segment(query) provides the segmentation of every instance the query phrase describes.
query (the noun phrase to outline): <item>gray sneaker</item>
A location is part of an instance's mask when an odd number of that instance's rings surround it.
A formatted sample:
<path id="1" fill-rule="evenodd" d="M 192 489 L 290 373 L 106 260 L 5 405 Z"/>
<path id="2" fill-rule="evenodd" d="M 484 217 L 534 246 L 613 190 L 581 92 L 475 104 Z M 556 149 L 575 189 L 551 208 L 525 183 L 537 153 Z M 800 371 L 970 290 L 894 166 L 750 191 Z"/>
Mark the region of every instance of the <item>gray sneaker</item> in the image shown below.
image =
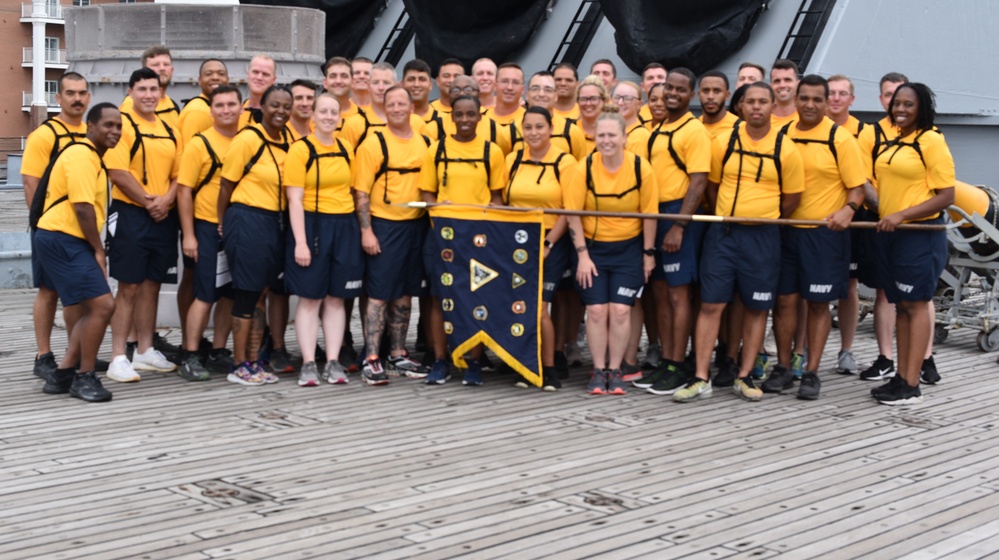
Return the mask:
<path id="1" fill-rule="evenodd" d="M 658 365 L 662 357 L 660 344 L 650 343 L 647 347 L 645 356 L 641 364 L 641 368 L 647 370 L 655 369 Z"/>
<path id="2" fill-rule="evenodd" d="M 837 373 L 845 375 L 856 375 L 858 372 L 858 367 L 854 353 L 850 350 L 843 350 L 839 352 L 838 357 Z"/>
<path id="3" fill-rule="evenodd" d="M 319 385 L 319 372 L 315 361 L 304 363 L 301 368 L 298 381 L 298 385 L 304 387 L 314 387 Z"/>
<path id="4" fill-rule="evenodd" d="M 336 360 L 331 360 L 326 363 L 323 376 L 328 384 L 347 384 L 349 381 L 344 369 L 340 362 Z"/>

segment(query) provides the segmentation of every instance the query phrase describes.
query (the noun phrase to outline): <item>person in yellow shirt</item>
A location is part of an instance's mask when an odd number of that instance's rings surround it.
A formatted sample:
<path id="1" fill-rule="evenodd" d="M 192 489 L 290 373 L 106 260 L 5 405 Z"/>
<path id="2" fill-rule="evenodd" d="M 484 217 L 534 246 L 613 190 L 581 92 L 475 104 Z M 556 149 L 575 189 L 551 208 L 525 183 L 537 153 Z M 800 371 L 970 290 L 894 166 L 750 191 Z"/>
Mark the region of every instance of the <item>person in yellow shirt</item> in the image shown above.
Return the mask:
<path id="1" fill-rule="evenodd" d="M 629 340 L 631 309 L 654 268 L 655 219 L 570 216 L 568 220 L 571 239 L 577 255 L 576 279 L 579 292 L 587 311 L 586 332 L 595 367 L 586 389 L 591 394 L 625 394 L 627 390 L 620 370 Z M 562 179 L 566 209 L 655 214 L 658 197 L 657 179 L 648 161 L 625 150 L 626 136 L 624 119 L 614 110 L 603 112 L 596 120 L 596 137 L 597 151 L 578 163 Z"/>
<path id="2" fill-rule="evenodd" d="M 44 122 L 27 137 L 22 159 L 21 171 L 27 205 L 31 207 L 39 182 L 60 151 L 69 145 L 86 138 L 87 128 L 84 119 L 90 99 L 89 84 L 83 76 L 74 72 L 67 72 L 59 79 L 56 100 L 60 107 L 60 113 Z M 38 289 L 32 313 L 37 347 L 33 370 L 34 375 L 43 379 L 49 378 L 58 367 L 51 346 L 51 335 L 57 310 L 58 294 L 41 269 L 37 254 L 33 249 L 32 254 L 33 285 Z M 64 307 L 63 314 L 69 334 L 78 319 L 80 311 L 79 307 Z M 108 363 L 98 364 L 98 371 L 106 371 Z"/>
<path id="3" fill-rule="evenodd" d="M 731 130 L 739 117 L 726 109 L 726 103 L 730 97 L 728 77 L 724 73 L 717 71 L 709 71 L 701 76 L 699 83 L 698 96 L 702 110 L 700 120 L 713 140 L 724 131 Z"/>
<path id="4" fill-rule="evenodd" d="M 685 384 L 689 376 L 683 364 L 693 324 L 693 287 L 698 279 L 698 261 L 704 229 L 701 223 L 666 220 L 658 220 L 656 237 L 656 267 L 653 273 L 651 287 L 658 307 L 657 320 L 662 359 L 654 370 L 633 380 L 634 385 L 656 395 L 670 395 Z M 667 116 L 653 131 L 649 142 L 650 162 L 659 182 L 658 212 L 662 213 L 699 214 L 711 164 L 711 138 L 704 126 L 690 111 L 690 104 L 695 94 L 696 78 L 690 70 L 682 67 L 670 71 L 665 84 L 654 89 L 663 91 Z"/>
<path id="5" fill-rule="evenodd" d="M 527 93 L 527 106 L 543 108 L 547 110 L 552 117 L 552 129 L 550 135 L 550 143 L 560 151 L 572 155 L 575 160 L 585 155 L 585 136 L 575 123 L 565 118 L 552 113 L 555 99 L 556 87 L 553 76 L 547 72 L 537 72 L 530 78 Z M 520 141 L 513 145 L 512 153 L 525 148 L 525 144 L 522 138 Z"/>
<path id="6" fill-rule="evenodd" d="M 476 92 L 472 95 L 460 95 L 451 99 L 451 116 L 456 132 L 431 143 L 424 156 L 419 177 L 419 187 L 423 202 L 483 205 L 491 204 L 502 205 L 502 191 L 508 182 L 503 153 L 497 145 L 477 133 L 482 117 L 478 96 Z M 450 378 L 450 370 L 446 359 L 447 343 L 436 281 L 430 281 L 430 292 L 433 299 L 431 321 L 431 332 L 435 360 L 425 381 L 429 385 L 443 384 Z M 439 278 L 437 262 L 439 257 L 434 229 L 430 228 L 424 245 L 423 256 L 425 269 L 431 279 Z M 483 350 L 480 344 L 471 352 L 472 356 L 464 375 L 463 385 L 482 385 L 480 358 Z"/>
<path id="7" fill-rule="evenodd" d="M 432 86 L 431 69 L 425 61 L 418 59 L 414 59 L 407 62 L 403 67 L 403 76 L 402 85 L 410 94 L 414 104 L 412 113 L 420 117 L 427 124 L 436 121 L 439 116 L 437 112 L 429 103 L 429 97 Z"/>
<path id="8" fill-rule="evenodd" d="M 611 102 L 611 98 L 601 79 L 596 76 L 588 76 L 581 81 L 577 89 L 577 102 L 579 106 L 580 116 L 576 123 L 584 133 L 586 145 L 585 154 L 592 153 L 596 147 L 595 132 L 596 120 L 604 110 Z"/>
<path id="9" fill-rule="evenodd" d="M 848 77 L 841 74 L 831 76 L 827 80 L 830 92 L 827 112 L 827 116 L 839 126 L 846 128 L 855 138 L 859 136 L 866 124 L 850 114 L 850 109 L 855 100 L 854 85 Z"/>
<path id="10" fill-rule="evenodd" d="M 365 254 L 366 271 L 365 288 L 368 299 L 365 315 L 365 343 L 369 353 L 364 360 L 362 371 L 366 378 L 385 379 L 385 370 L 378 353 L 387 330 L 390 341 L 389 355 L 385 357 L 389 371 L 412 378 L 425 378 L 430 369 L 410 358 L 405 346 L 413 296 L 424 296 L 424 279 L 422 258 L 423 244 L 429 226 L 424 210 L 404 208 L 403 203 L 420 201 L 419 174 L 430 141 L 413 129 L 411 119 L 413 103 L 409 91 L 398 84 L 384 93 L 387 127 L 374 132 L 357 150 L 355 165 L 355 204 L 360 231 L 361 247 Z"/>
<path id="11" fill-rule="evenodd" d="M 167 89 L 171 83 L 174 72 L 170 50 L 163 46 L 154 46 L 144 51 L 140 59 L 142 67 L 151 69 L 158 75 L 161 96 L 157 104 L 155 114 L 172 128 L 178 131 L 179 127 L 180 108 L 167 94 Z M 119 108 L 121 112 L 132 112 L 133 100 L 127 95 Z"/>
<path id="12" fill-rule="evenodd" d="M 306 137 L 313 131 L 314 126 L 311 118 L 318 88 L 314 82 L 302 79 L 297 79 L 289 84 L 293 97 L 293 107 L 291 116 L 288 123 L 289 130 L 293 133 L 293 142 Z"/>
<path id="13" fill-rule="evenodd" d="M 143 68 L 132 73 L 129 82 L 129 95 L 133 100 L 133 111 L 121 113 L 125 124 L 120 142 L 104 156 L 110 179 L 114 186 L 108 222 L 109 272 L 119 283 L 112 326 L 112 360 L 107 377 L 120 382 L 139 381 L 136 370 L 162 372 L 174 371 L 175 367 L 153 345 L 156 323 L 158 297 L 161 283 L 176 281 L 178 221 L 174 204 L 176 196 L 176 178 L 179 166 L 179 155 L 175 131 L 155 114 L 155 108 L 160 98 L 160 79 L 152 69 Z M 130 363 L 126 355 L 126 342 L 133 325 L 138 338 L 138 344 Z"/>
<path id="14" fill-rule="evenodd" d="M 332 94 L 337 100 L 342 108 L 340 123 L 337 132 L 341 132 L 345 121 L 362 110 L 351 100 L 352 74 L 352 69 L 350 61 L 344 57 L 336 56 L 329 59 L 324 68 L 324 74 L 323 87 L 326 92 Z"/>
<path id="15" fill-rule="evenodd" d="M 35 244 L 41 266 L 66 308 L 76 306 L 82 311 L 71 329 L 67 351 L 59 365 L 46 380 L 43 391 L 48 394 L 65 394 L 90 402 L 104 402 L 112 399 L 112 393 L 103 387 L 95 372 L 97 355 L 115 306 L 106 277 L 106 258 L 100 232 L 104 226 L 107 207 L 108 177 L 102 156 L 117 144 L 122 132 L 122 120 L 119 112 L 111 103 L 100 103 L 91 109 L 86 118 L 88 129 L 86 138 L 61 151 L 48 175 L 45 202 L 38 217 Z"/>
<path id="16" fill-rule="evenodd" d="M 351 96 L 352 102 L 358 106 L 361 110 L 366 110 L 371 104 L 371 74 L 374 62 L 366 57 L 356 57 L 351 60 L 352 90 Z"/>
<path id="17" fill-rule="evenodd" d="M 779 59 L 773 63 L 770 73 L 770 84 L 775 93 L 776 101 L 772 115 L 772 124 L 779 129 L 796 118 L 796 107 L 794 99 L 799 79 L 799 73 L 797 65 L 792 61 L 784 59 Z"/>
<path id="18" fill-rule="evenodd" d="M 532 106 L 526 110 L 521 124 L 524 135 L 524 147 L 508 156 L 506 160 L 508 174 L 510 178 L 505 193 L 506 204 L 515 207 L 544 208 L 560 209 L 564 207 L 560 178 L 577 162 L 571 155 L 554 146 L 552 142 L 552 116 L 545 107 Z M 546 213 L 544 220 L 545 236 L 544 243 L 545 249 L 542 294 L 542 300 L 546 303 L 552 302 L 557 287 L 569 267 L 571 246 L 565 234 L 567 223 L 565 218 Z M 548 305 L 541 305 L 542 384 L 543 390 L 552 391 L 562 388 L 555 367 L 555 327 L 548 309 Z M 529 385 L 522 378 L 516 381 L 517 386 L 525 388 Z M 548 80 L 554 90 L 554 81 L 548 75 Z"/>
<path id="19" fill-rule="evenodd" d="M 303 359 L 298 385 L 303 386 L 318 386 L 319 375 L 315 354 L 322 306 L 322 324 L 327 353 L 324 377 L 327 382 L 337 384 L 347 382 L 345 370 L 338 360 L 346 326 L 345 299 L 357 297 L 362 290 L 364 273 L 360 247 L 360 237 L 351 190 L 353 179 L 352 162 L 353 146 L 334 135 L 339 119 L 339 104 L 331 94 L 323 94 L 316 98 L 312 119 L 315 124 L 315 132 L 291 146 L 284 164 L 284 186 L 287 192 L 291 234 L 286 237 L 285 264 L 285 280 L 289 292 L 299 297 L 295 323 L 296 332 Z M 382 384 L 388 380 L 364 376 L 367 384 Z"/>
<path id="20" fill-rule="evenodd" d="M 476 136 L 486 139 L 499 147 L 504 155 L 512 151 L 511 131 L 509 127 L 504 127 L 492 118 L 485 116 L 477 123 Z M 423 128 L 423 134 L 432 140 L 440 140 L 456 134 L 456 122 L 452 119 L 447 114 L 440 114 Z M 478 86 L 470 76 L 459 75 L 452 80 L 450 89 L 447 93 L 452 100 L 464 95 L 473 95 L 478 96 Z"/>
<path id="21" fill-rule="evenodd" d="M 200 64 L 198 82 L 201 91 L 198 96 L 186 101 L 178 119 L 179 141 L 182 146 L 197 133 L 204 131 L 214 126 L 214 121 L 211 115 L 211 107 L 208 99 L 210 92 L 222 85 L 227 85 L 229 81 L 228 70 L 224 62 L 218 59 L 207 59 Z"/>
<path id="22" fill-rule="evenodd" d="M 922 83 L 903 83 L 895 91 L 890 104 L 889 116 L 899 133 L 876 158 L 874 167 L 878 188 L 878 272 L 888 300 L 897 306 L 896 341 L 898 349 L 898 372 L 887 384 L 872 391 L 872 395 L 882 404 L 901 405 L 923 402 L 920 387 L 921 367 L 934 323 L 930 306 L 939 276 L 947 262 L 948 246 L 945 230 L 897 230 L 898 225 L 904 223 L 943 223 L 942 211 L 954 202 L 955 168 L 953 158 L 942 133 L 934 126 L 936 112 L 933 92 Z"/>
<path id="23" fill-rule="evenodd" d="M 231 326 L 232 292 L 231 280 L 219 277 L 219 268 L 227 268 L 227 262 L 220 267 L 220 254 L 223 249 L 218 227 L 218 198 L 223 159 L 236 133 L 242 108 L 242 97 L 237 87 L 225 83 L 208 92 L 208 101 L 214 125 L 210 128 L 196 133 L 188 142 L 184 149 L 178 174 L 178 188 L 177 203 L 182 235 L 182 249 L 186 277 L 190 272 L 193 300 L 186 316 L 179 375 L 189 381 L 209 380 L 211 372 L 228 374 L 232 366 L 225 349 Z M 199 346 L 210 316 L 214 318 L 214 338 L 211 351 L 205 356 L 199 356 Z"/>
<path id="24" fill-rule="evenodd" d="M 449 94 L 453 81 L 457 77 L 465 74 L 464 67 L 461 61 L 455 58 L 448 58 L 443 61 L 439 67 L 436 82 L 440 96 L 437 100 L 432 101 L 430 104 L 439 115 L 446 120 L 447 115 L 451 113 L 451 100 L 455 97 Z M 478 87 L 476 83 L 476 89 L 478 92 Z M 475 83 L 474 79 L 471 80 Z"/>
<path id="25" fill-rule="evenodd" d="M 243 128 L 251 124 L 260 123 L 262 118 L 262 111 L 261 106 L 263 93 L 276 84 L 277 76 L 277 62 L 268 55 L 256 55 L 250 59 L 247 68 L 247 79 L 248 96 L 243 105 L 244 109 L 238 127 Z"/>
<path id="26" fill-rule="evenodd" d="M 748 61 L 741 63 L 738 69 L 737 74 L 736 88 L 740 87 L 743 85 L 754 83 L 760 81 L 764 81 L 765 77 L 765 70 L 763 66 Z"/>
<path id="27" fill-rule="evenodd" d="M 484 116 L 492 119 L 499 125 L 505 128 L 510 138 L 511 145 L 517 143 L 522 137 L 519 127 L 523 117 L 525 109 L 522 104 L 525 86 L 524 79 L 524 72 L 518 64 L 508 62 L 499 66 L 496 79 L 497 91 L 495 106 L 485 110 Z"/>
<path id="28" fill-rule="evenodd" d="M 341 138 L 348 143 L 355 149 L 375 130 L 384 130 L 386 126 L 384 103 L 384 93 L 397 83 L 396 69 L 388 62 L 380 62 L 373 65 L 370 74 L 370 84 L 371 104 L 364 112 L 350 118 L 343 127 Z M 424 123 L 422 119 L 415 115 L 410 115 L 411 125 L 418 132 L 423 130 Z"/>
<path id="29" fill-rule="evenodd" d="M 488 109 L 494 107 L 497 101 L 497 84 L 498 68 L 495 62 L 488 58 L 480 58 L 473 63 L 471 71 L 471 75 L 478 85 L 480 90 L 479 98 L 483 108 Z"/>
<path id="30" fill-rule="evenodd" d="M 648 93 L 648 99 L 646 106 L 649 110 L 649 119 L 643 124 L 649 131 L 653 131 L 658 126 L 667 118 L 667 112 L 665 98 L 665 82 L 658 84 L 654 84 L 650 89 Z"/>
<path id="31" fill-rule="evenodd" d="M 767 316 L 776 299 L 780 258 L 780 233 L 777 225 L 751 225 L 716 223 L 707 227 L 699 269 L 702 302 L 695 328 L 696 374 L 685 386 L 673 393 L 674 401 L 685 402 L 711 395 L 712 384 L 709 380 L 710 359 L 723 311 L 737 290 L 745 308 L 742 326 L 742 359 L 733 388 L 737 395 L 748 400 L 759 400 L 763 396 L 749 375 L 757 351 L 762 345 Z M 804 172 L 801 156 L 793 142 L 771 124 L 771 115 L 775 102 L 775 94 L 767 84 L 758 82 L 747 86 L 742 106 L 746 120 L 713 140 L 711 166 L 707 180 L 707 199 L 716 216 L 723 216 L 773 219 L 791 215 L 798 206 L 804 186 Z M 753 255 L 753 266 L 746 266 L 746 255 Z"/>
<path id="32" fill-rule="evenodd" d="M 638 116 L 638 112 L 642 104 L 642 94 L 638 85 L 630 81 L 622 81 L 617 83 L 612 93 L 611 101 L 619 107 L 619 114 L 625 119 L 627 139 L 625 149 L 648 160 L 648 147 L 650 135 L 649 129 L 644 126 Z"/>
<path id="33" fill-rule="evenodd" d="M 264 294 L 275 283 L 284 270 L 285 231 L 284 214 L 287 207 L 284 189 L 284 164 L 290 145 L 290 133 L 286 127 L 292 108 L 292 94 L 286 86 L 270 86 L 261 97 L 262 121 L 242 129 L 234 138 L 223 159 L 217 212 L 234 291 L 233 314 L 233 370 L 227 378 L 230 382 L 247 385 L 257 385 L 276 382 L 278 378 L 265 370 L 258 356 L 266 316 Z"/>
<path id="34" fill-rule="evenodd" d="M 665 83 L 668 71 L 661 63 L 655 62 L 647 64 L 642 73 L 641 90 L 648 101 L 653 85 Z M 638 114 L 638 118 L 645 126 L 653 117 L 649 104 L 647 104 L 642 106 Z"/>
<path id="35" fill-rule="evenodd" d="M 785 227 L 782 231 L 781 263 L 777 305 L 774 320 L 779 361 L 762 387 L 763 392 L 779 394 L 792 388 L 796 379 L 801 379 L 797 397 L 808 400 L 818 400 L 821 384 L 818 374 L 821 358 L 831 326 L 830 303 L 847 294 L 849 282 L 850 246 L 849 224 L 863 203 L 866 174 L 856 141 L 851 132 L 828 119 L 829 84 L 822 76 L 806 75 L 798 84 L 796 98 L 797 120 L 783 128 L 800 151 L 804 165 L 805 188 L 800 203 L 789 218 L 803 220 L 826 220 L 828 227 Z M 798 331 L 802 331 L 802 339 L 807 338 L 807 360 L 803 359 L 805 346 L 796 345 L 792 354 L 792 345 Z M 806 325 L 798 324 L 799 304 L 802 299 L 807 304 Z"/>
<path id="36" fill-rule="evenodd" d="M 612 61 L 608 59 L 599 59 L 591 64 L 590 75 L 597 76 L 601 81 L 607 91 L 612 91 L 617 84 L 617 76 L 616 67 Z"/>
<path id="37" fill-rule="evenodd" d="M 552 72 L 556 85 L 556 98 L 553 108 L 553 117 L 558 116 L 574 121 L 579 118 L 579 107 L 577 103 L 577 92 L 578 74 L 574 64 L 567 62 L 562 62 L 556 66 Z"/>
<path id="38" fill-rule="evenodd" d="M 873 315 L 874 327 L 879 353 L 871 365 L 859 373 L 860 379 L 879 381 L 894 375 L 893 346 L 896 318 L 896 309 L 888 301 L 877 273 L 877 263 L 876 232 L 868 229 L 853 230 L 853 248 L 851 261 L 856 263 L 858 281 L 877 290 Z M 877 197 L 874 169 L 874 160 L 884 149 L 887 143 L 898 135 L 897 129 L 892 125 L 888 112 L 893 94 L 897 87 L 909 81 L 905 75 L 890 71 L 879 80 L 879 100 L 886 113 L 885 117 L 862 130 L 858 137 L 858 141 L 871 188 L 865 194 L 867 203 L 857 219 L 865 221 L 878 221 L 877 212 L 871 206 Z M 840 368 L 839 373 L 854 373 L 857 369 Z M 845 309 L 843 313 L 851 312 Z"/>

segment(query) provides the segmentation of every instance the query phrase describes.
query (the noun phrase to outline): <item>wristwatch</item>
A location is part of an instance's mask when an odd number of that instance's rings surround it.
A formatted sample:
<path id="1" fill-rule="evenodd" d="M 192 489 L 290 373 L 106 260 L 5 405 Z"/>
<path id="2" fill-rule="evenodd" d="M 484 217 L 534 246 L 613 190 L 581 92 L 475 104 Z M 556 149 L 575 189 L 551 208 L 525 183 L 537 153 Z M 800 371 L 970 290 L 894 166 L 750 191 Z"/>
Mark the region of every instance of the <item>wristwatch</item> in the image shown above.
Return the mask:
<path id="1" fill-rule="evenodd" d="M 655 256 L 656 252 L 654 248 L 647 248 L 643 251 L 646 256 Z"/>
<path id="2" fill-rule="evenodd" d="M 846 203 L 854 212 L 858 212 L 859 206 L 855 203 L 851 201 L 850 201 Z"/>
<path id="3" fill-rule="evenodd" d="M 545 248 L 549 248 L 550 249 L 553 245 L 553 244 L 550 240 L 546 239 L 545 238 L 543 243 Z"/>

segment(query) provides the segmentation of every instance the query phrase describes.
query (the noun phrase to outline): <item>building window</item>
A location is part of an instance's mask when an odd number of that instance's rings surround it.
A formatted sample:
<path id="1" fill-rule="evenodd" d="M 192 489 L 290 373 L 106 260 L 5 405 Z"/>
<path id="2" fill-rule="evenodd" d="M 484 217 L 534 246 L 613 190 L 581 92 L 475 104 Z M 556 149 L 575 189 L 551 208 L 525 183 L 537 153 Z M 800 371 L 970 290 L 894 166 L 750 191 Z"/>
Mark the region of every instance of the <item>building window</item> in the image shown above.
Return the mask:
<path id="1" fill-rule="evenodd" d="M 130 3 L 134 3 L 137 1 L 135 0 L 119 0 L 119 3 L 126 4 Z"/>
<path id="2" fill-rule="evenodd" d="M 90 4 L 90 0 L 73 0 L 73 1 L 72 5 L 76 7 L 82 7 L 89 6 Z"/>
<path id="3" fill-rule="evenodd" d="M 57 37 L 45 37 L 45 61 L 48 63 L 58 63 L 59 61 L 60 39 Z"/>
<path id="4" fill-rule="evenodd" d="M 50 106 L 57 106 L 56 97 L 57 92 L 58 93 L 58 80 L 46 80 L 44 85 L 45 89 L 45 93 L 46 103 Z"/>

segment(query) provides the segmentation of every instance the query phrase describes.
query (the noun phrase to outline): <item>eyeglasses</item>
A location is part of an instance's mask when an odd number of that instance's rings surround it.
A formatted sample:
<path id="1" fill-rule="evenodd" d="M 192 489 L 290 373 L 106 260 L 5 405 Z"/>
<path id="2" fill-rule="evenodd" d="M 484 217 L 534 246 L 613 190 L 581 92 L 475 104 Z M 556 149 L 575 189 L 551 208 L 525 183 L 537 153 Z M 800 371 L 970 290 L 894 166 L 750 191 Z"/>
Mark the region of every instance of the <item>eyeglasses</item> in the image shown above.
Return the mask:
<path id="1" fill-rule="evenodd" d="M 551 87 L 544 87 L 537 85 L 533 85 L 528 88 L 528 91 L 533 92 L 537 92 L 541 91 L 545 93 L 549 93 L 550 94 L 556 92 L 555 88 Z"/>
<path id="2" fill-rule="evenodd" d="M 602 101 L 602 98 L 599 96 L 587 96 L 583 97 L 579 97 L 577 100 L 579 104 L 594 104 Z"/>
<path id="3" fill-rule="evenodd" d="M 453 86 L 448 90 L 450 94 L 460 93 L 469 94 L 478 94 L 478 89 L 474 86 L 467 86 L 463 87 Z"/>
<path id="4" fill-rule="evenodd" d="M 639 98 L 635 96 L 615 95 L 611 99 L 616 103 L 630 103 L 635 101 L 639 99 Z"/>

